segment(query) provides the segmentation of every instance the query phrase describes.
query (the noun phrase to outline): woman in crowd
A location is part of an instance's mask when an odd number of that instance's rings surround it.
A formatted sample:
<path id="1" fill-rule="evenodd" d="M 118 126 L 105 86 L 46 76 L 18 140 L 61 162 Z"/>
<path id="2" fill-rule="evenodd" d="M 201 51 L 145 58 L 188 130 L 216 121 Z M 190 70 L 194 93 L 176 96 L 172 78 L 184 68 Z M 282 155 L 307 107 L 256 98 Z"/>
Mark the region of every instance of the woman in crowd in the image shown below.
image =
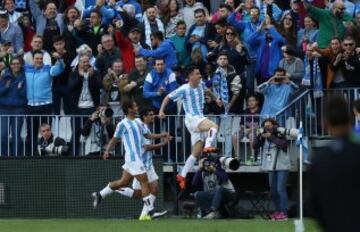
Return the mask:
<path id="1" fill-rule="evenodd" d="M 281 24 L 275 24 L 276 30 L 284 37 L 287 42 L 287 44 L 289 44 L 293 46 L 296 46 L 297 42 L 297 35 L 296 28 L 295 19 L 290 12 L 285 12 L 282 17 L 280 23 Z"/>
<path id="2" fill-rule="evenodd" d="M 184 16 L 182 10 L 180 9 L 180 5 L 178 1 L 176 0 L 169 0 L 169 1 L 166 8 L 165 8 L 161 14 L 162 16 L 162 21 L 164 22 L 165 26 L 165 37 L 168 38 L 172 37 L 172 36 L 176 35 L 176 27 L 178 22 L 184 20 Z"/>
<path id="3" fill-rule="evenodd" d="M 0 80 L 0 104 L 1 124 L 1 154 L 4 156 L 18 155 L 22 154 L 21 151 L 21 139 L 20 134 L 24 118 L 20 115 L 25 115 L 25 108 L 27 103 L 26 92 L 26 87 L 25 76 L 23 68 L 24 63 L 21 57 L 20 56 L 16 57 L 12 57 L 12 60 L 10 64 L 10 68 L 4 70 L 1 75 Z M 11 139 L 9 138 L 11 133 Z"/>

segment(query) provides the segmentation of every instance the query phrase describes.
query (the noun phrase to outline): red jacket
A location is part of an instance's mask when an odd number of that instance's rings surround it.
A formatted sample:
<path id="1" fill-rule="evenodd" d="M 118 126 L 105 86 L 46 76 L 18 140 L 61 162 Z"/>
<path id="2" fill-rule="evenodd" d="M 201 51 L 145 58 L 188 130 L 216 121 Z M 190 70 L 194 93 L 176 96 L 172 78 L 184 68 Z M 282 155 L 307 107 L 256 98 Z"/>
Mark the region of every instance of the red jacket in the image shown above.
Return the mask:
<path id="1" fill-rule="evenodd" d="M 124 71 L 127 73 L 134 69 L 135 65 L 134 62 L 135 58 L 134 49 L 132 43 L 129 38 L 124 36 L 120 31 L 116 31 L 115 34 L 115 39 L 116 43 L 120 50 L 122 55 L 124 66 Z"/>

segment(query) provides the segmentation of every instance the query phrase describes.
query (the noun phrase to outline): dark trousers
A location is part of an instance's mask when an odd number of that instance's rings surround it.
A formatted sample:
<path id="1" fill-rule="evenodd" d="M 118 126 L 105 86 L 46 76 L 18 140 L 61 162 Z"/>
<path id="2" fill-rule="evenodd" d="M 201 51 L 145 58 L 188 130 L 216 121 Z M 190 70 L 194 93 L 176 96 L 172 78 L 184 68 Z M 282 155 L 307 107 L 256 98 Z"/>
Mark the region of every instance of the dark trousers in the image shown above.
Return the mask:
<path id="1" fill-rule="evenodd" d="M 75 156 L 79 156 L 79 143 L 81 132 L 81 130 L 86 121 L 90 116 L 96 109 L 95 107 L 90 107 L 92 108 L 77 108 L 74 113 L 74 115 L 80 115 L 73 118 L 72 119 L 72 140 L 71 144 L 72 150 L 72 155 Z"/>
<path id="2" fill-rule="evenodd" d="M 31 156 L 36 155 L 37 146 L 39 131 L 39 126 L 44 123 L 49 123 L 47 124 L 51 125 L 51 118 L 52 117 L 48 116 L 52 114 L 52 109 L 53 105 L 51 104 L 47 104 L 49 105 L 35 106 L 27 106 L 26 110 L 26 114 L 31 117 L 27 117 L 27 138 L 28 142 L 27 143 L 26 154 Z"/>
<path id="3" fill-rule="evenodd" d="M 67 86 L 61 85 L 56 85 L 53 90 L 53 96 L 54 114 L 56 115 L 60 115 L 61 109 L 61 99 L 63 103 L 63 109 L 65 114 L 70 114 L 69 89 Z"/>
<path id="4" fill-rule="evenodd" d="M 1 121 L 0 119 L 1 141 L 1 156 L 18 156 L 22 155 L 22 142 L 20 134 L 24 119 L 25 108 L 15 107 L 13 109 L 2 107 L 0 109 Z M 11 139 L 10 136 L 10 132 L 11 134 Z"/>
<path id="5" fill-rule="evenodd" d="M 197 207 L 200 207 L 202 215 L 203 216 L 204 216 L 212 210 L 214 211 L 218 211 L 222 205 L 231 202 L 235 200 L 235 192 L 232 192 L 220 186 L 217 186 L 214 192 L 199 191 L 195 193 L 195 198 Z"/>

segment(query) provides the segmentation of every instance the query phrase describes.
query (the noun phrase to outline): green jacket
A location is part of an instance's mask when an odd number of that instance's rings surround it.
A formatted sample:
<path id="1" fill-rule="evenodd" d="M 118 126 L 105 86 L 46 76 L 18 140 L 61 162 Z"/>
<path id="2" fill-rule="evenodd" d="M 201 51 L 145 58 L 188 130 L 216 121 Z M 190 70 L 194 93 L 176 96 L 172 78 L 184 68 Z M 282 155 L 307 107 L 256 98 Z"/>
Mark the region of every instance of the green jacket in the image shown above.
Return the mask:
<path id="1" fill-rule="evenodd" d="M 308 14 L 313 18 L 319 22 L 319 33 L 317 39 L 318 47 L 321 48 L 327 48 L 330 43 L 332 38 L 334 37 L 338 37 L 343 40 L 345 34 L 346 28 L 345 24 L 350 21 L 351 21 L 352 17 L 346 14 L 345 14 L 343 18 L 341 19 L 333 15 L 332 11 L 328 9 L 322 9 L 312 6 L 311 5 L 308 9 Z"/>

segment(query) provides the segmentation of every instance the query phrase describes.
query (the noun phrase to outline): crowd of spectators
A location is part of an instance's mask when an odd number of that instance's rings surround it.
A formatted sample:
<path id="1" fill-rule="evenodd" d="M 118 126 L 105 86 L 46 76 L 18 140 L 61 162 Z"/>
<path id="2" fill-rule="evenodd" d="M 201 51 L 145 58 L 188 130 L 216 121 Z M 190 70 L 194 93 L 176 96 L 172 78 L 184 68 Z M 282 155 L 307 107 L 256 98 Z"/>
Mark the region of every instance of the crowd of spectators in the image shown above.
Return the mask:
<path id="1" fill-rule="evenodd" d="M 133 98 L 139 106 L 151 106 L 156 114 L 164 97 L 187 81 L 183 74 L 189 64 L 199 66 L 205 83 L 217 98 L 215 102 L 207 101 L 206 113 L 221 115 L 221 123 L 225 133 L 225 154 L 231 157 L 235 139 L 239 139 L 239 131 L 251 139 L 255 137 L 248 130 L 251 126 L 259 124 L 259 119 L 241 120 L 226 116 L 244 114 L 270 116 L 275 114 L 306 88 L 312 88 L 321 91 L 328 88 L 352 88 L 360 86 L 360 78 L 357 74 L 360 70 L 359 50 L 360 36 L 360 1 L 294 0 L 232 0 L 218 1 L 174 0 L 142 1 L 143 5 L 135 0 L 66 0 L 62 1 L 32 0 L 24 1 L 2 0 L 0 12 L 0 109 L 1 119 L 2 154 L 14 154 L 22 148 L 16 146 L 24 119 L 10 115 L 34 115 L 27 120 L 29 149 L 36 152 L 39 126 L 45 122 L 51 124 L 51 117 L 41 117 L 55 114 L 78 115 L 72 122 L 72 154 L 77 155 L 79 151 L 79 139 L 81 134 L 89 134 L 93 117 L 89 117 L 101 106 L 112 107 L 115 116 L 122 116 L 121 103 Z M 166 109 L 166 115 L 176 115 L 182 113 L 175 104 L 169 104 Z M 175 133 L 175 121 L 170 119 L 166 126 L 168 131 Z M 248 109 L 244 106 L 248 99 Z"/>

